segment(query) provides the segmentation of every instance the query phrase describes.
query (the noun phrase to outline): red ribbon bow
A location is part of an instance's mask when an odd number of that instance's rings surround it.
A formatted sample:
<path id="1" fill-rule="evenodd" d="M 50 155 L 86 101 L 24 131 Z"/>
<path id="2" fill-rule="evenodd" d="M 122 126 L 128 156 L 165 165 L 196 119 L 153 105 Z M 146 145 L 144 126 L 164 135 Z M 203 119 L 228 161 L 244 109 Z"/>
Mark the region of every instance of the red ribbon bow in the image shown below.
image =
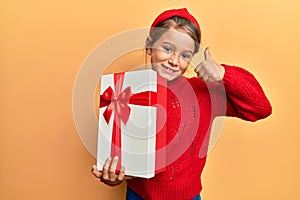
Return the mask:
<path id="1" fill-rule="evenodd" d="M 146 106 L 152 106 L 157 103 L 157 99 L 156 92 L 149 91 L 133 94 L 130 87 L 128 87 L 122 91 L 122 89 L 124 78 L 124 73 L 115 73 L 114 76 L 114 83 L 115 93 L 111 87 L 107 88 L 100 97 L 100 108 L 107 106 L 103 114 L 104 118 L 108 124 L 110 120 L 112 113 L 114 113 L 114 117 L 112 135 L 111 153 L 111 157 L 118 156 L 119 158 L 117 169 L 120 169 L 121 157 L 121 120 L 125 125 L 130 117 L 131 110 L 128 104 L 132 104 Z"/>

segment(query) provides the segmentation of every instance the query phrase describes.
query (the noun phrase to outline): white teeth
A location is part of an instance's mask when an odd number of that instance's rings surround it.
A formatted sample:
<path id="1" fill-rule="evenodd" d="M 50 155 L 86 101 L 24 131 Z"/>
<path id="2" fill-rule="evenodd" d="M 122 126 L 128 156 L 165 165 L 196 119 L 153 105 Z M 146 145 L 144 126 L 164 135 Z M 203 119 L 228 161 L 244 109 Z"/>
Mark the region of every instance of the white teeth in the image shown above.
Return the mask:
<path id="1" fill-rule="evenodd" d="M 166 70 L 172 72 L 170 71 L 175 71 L 170 69 L 171 68 L 166 68 Z"/>
<path id="2" fill-rule="evenodd" d="M 176 72 L 178 70 L 174 70 L 170 68 L 165 66 L 166 65 L 161 65 L 167 70 L 165 71 L 172 72 Z"/>

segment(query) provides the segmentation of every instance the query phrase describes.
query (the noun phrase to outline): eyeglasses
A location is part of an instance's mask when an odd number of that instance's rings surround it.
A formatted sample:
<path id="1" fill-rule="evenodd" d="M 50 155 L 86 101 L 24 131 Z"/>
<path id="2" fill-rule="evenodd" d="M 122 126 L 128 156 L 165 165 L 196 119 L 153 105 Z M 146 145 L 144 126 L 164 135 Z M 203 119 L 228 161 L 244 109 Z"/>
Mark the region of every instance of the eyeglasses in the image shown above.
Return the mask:
<path id="1" fill-rule="evenodd" d="M 159 48 L 163 51 L 162 52 L 166 54 L 166 56 L 167 56 L 171 57 L 177 55 L 175 56 L 179 56 L 179 60 L 180 58 L 181 60 L 189 63 L 192 59 L 193 55 L 193 52 L 190 51 L 180 52 L 179 53 L 174 50 L 175 49 L 167 45 L 163 45 Z"/>

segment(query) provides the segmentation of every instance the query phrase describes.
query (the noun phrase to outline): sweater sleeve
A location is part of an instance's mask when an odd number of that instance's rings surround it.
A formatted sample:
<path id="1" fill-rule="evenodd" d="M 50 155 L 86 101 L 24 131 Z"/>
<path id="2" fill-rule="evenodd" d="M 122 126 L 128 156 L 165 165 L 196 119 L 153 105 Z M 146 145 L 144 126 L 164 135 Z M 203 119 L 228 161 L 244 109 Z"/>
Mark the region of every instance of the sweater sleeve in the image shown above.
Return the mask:
<path id="1" fill-rule="evenodd" d="M 215 99 L 212 101 L 217 101 L 214 105 L 224 105 L 224 99 L 226 102 L 226 116 L 237 117 L 249 121 L 256 121 L 267 117 L 272 113 L 272 109 L 271 105 L 262 88 L 256 79 L 251 73 L 246 70 L 239 67 L 222 64 L 225 68 L 225 73 L 222 81 L 217 83 Z M 216 108 L 217 115 L 224 115 L 224 112 L 219 112 L 223 109 Z M 225 95 L 224 92 L 224 87 L 225 89 Z"/>

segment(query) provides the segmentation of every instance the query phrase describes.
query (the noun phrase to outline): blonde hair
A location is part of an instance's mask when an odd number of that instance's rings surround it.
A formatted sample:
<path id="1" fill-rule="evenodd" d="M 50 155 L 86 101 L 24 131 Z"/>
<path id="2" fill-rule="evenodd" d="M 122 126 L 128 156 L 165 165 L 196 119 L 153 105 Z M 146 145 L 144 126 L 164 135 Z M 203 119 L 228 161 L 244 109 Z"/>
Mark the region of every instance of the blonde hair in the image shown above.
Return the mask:
<path id="1" fill-rule="evenodd" d="M 161 36 L 171 28 L 183 30 L 185 32 L 194 40 L 195 46 L 194 54 L 198 52 L 201 40 L 201 33 L 198 29 L 193 23 L 186 19 L 178 16 L 174 16 L 160 23 L 156 26 L 154 28 L 150 35 L 151 40 L 148 44 L 146 41 L 147 46 L 145 47 L 147 48 L 151 47 Z"/>

